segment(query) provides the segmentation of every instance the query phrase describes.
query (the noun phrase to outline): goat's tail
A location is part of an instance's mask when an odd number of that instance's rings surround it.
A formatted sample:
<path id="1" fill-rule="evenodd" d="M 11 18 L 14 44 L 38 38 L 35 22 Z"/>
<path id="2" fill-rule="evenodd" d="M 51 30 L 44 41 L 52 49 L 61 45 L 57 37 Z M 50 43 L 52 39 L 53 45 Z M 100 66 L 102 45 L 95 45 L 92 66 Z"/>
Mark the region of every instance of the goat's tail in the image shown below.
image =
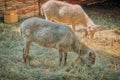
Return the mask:
<path id="1" fill-rule="evenodd" d="M 22 30 L 23 29 L 19 28 L 19 33 L 21 37 L 22 35 Z"/>

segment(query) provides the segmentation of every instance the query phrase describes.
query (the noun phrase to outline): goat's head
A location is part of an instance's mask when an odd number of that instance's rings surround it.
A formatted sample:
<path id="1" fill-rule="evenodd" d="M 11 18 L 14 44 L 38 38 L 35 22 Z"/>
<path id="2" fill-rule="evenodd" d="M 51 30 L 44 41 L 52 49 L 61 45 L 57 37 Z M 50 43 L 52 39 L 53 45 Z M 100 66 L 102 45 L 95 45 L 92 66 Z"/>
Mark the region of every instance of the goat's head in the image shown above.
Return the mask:
<path id="1" fill-rule="evenodd" d="M 95 52 L 94 51 L 90 49 L 85 49 L 87 50 L 80 50 L 81 58 L 81 62 L 87 64 L 87 65 L 91 65 L 95 64 L 96 56 Z"/>
<path id="2" fill-rule="evenodd" d="M 91 25 L 93 26 L 88 26 L 85 32 L 85 36 L 89 35 L 92 39 L 93 38 L 96 31 L 98 31 L 100 27 L 100 25 Z"/>

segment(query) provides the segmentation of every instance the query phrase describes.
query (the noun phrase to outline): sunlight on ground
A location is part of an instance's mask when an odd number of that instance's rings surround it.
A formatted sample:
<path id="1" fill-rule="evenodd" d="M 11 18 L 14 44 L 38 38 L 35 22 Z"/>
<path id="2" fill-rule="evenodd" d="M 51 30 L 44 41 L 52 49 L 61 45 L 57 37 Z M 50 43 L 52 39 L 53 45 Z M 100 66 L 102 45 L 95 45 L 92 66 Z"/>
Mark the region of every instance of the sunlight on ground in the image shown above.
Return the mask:
<path id="1" fill-rule="evenodd" d="M 107 53 L 115 55 L 120 57 L 120 35 L 115 33 L 115 30 L 103 30 L 101 31 L 97 31 L 95 34 L 94 38 L 93 39 L 85 38 L 81 40 L 83 34 L 84 34 L 83 32 L 81 36 L 81 33 L 76 32 L 78 33 L 76 33 L 78 37 L 84 44 L 89 45 L 87 46 L 95 50 L 95 51 L 99 51 L 97 50 L 101 51 L 105 51 Z"/>

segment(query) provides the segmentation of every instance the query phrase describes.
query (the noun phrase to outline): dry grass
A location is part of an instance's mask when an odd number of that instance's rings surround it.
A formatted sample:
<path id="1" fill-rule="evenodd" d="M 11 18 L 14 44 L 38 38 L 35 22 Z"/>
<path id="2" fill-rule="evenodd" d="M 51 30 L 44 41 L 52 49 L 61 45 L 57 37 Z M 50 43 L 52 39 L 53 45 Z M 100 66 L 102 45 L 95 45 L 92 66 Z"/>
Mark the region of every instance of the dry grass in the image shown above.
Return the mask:
<path id="1" fill-rule="evenodd" d="M 95 65 L 91 68 L 86 67 L 86 65 L 78 64 L 74 64 L 73 62 L 77 56 L 77 55 L 73 53 L 69 53 L 68 56 L 68 65 L 59 67 L 58 64 L 58 53 L 56 50 L 52 49 L 53 50 L 45 48 L 44 48 L 33 43 L 31 46 L 30 50 L 31 66 L 27 66 L 23 61 L 22 54 L 22 50 L 24 45 L 22 37 L 19 35 L 19 31 L 18 29 L 19 25 L 21 22 L 14 24 L 8 24 L 0 23 L 0 80 L 120 80 L 120 36 L 119 21 L 118 17 L 120 17 L 118 14 L 115 19 L 115 16 L 113 16 L 103 17 L 106 15 L 113 15 L 113 13 L 108 13 L 110 12 L 108 9 L 108 12 L 100 9 L 97 9 L 98 10 L 96 14 L 95 12 L 93 11 L 97 8 L 89 10 L 89 14 L 96 23 L 99 23 L 104 27 L 102 28 L 106 30 L 99 31 L 96 33 L 94 39 L 92 40 L 88 38 L 81 39 L 82 32 L 76 32 L 76 34 L 81 41 L 91 48 L 95 50 L 97 57 Z M 106 14 L 101 14 L 101 11 L 105 13 Z M 112 27 L 107 27 L 109 26 L 114 26 Z"/>

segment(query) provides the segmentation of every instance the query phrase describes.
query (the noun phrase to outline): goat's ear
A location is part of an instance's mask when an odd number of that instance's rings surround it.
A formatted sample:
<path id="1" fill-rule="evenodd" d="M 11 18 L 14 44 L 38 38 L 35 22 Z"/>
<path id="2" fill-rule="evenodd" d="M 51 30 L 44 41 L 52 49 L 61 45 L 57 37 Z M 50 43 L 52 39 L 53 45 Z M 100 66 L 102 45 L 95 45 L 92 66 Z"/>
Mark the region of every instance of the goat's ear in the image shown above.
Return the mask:
<path id="1" fill-rule="evenodd" d="M 96 30 L 101 30 L 102 29 L 101 25 L 96 25 Z"/>
<path id="2" fill-rule="evenodd" d="M 99 30 L 101 29 L 101 25 L 96 25 L 92 27 L 94 28 L 92 29 Z"/>
<path id="3" fill-rule="evenodd" d="M 96 25 L 96 27 L 100 27 L 102 25 Z"/>
<path id="4" fill-rule="evenodd" d="M 96 29 L 100 28 L 102 26 L 100 25 L 94 25 L 93 28 Z"/>
<path id="5" fill-rule="evenodd" d="M 89 50 L 88 52 L 88 56 L 91 57 L 96 57 L 96 55 L 94 51 L 93 50 Z"/>
<path id="6" fill-rule="evenodd" d="M 91 57 L 92 56 L 92 52 L 88 52 L 89 56 Z"/>

